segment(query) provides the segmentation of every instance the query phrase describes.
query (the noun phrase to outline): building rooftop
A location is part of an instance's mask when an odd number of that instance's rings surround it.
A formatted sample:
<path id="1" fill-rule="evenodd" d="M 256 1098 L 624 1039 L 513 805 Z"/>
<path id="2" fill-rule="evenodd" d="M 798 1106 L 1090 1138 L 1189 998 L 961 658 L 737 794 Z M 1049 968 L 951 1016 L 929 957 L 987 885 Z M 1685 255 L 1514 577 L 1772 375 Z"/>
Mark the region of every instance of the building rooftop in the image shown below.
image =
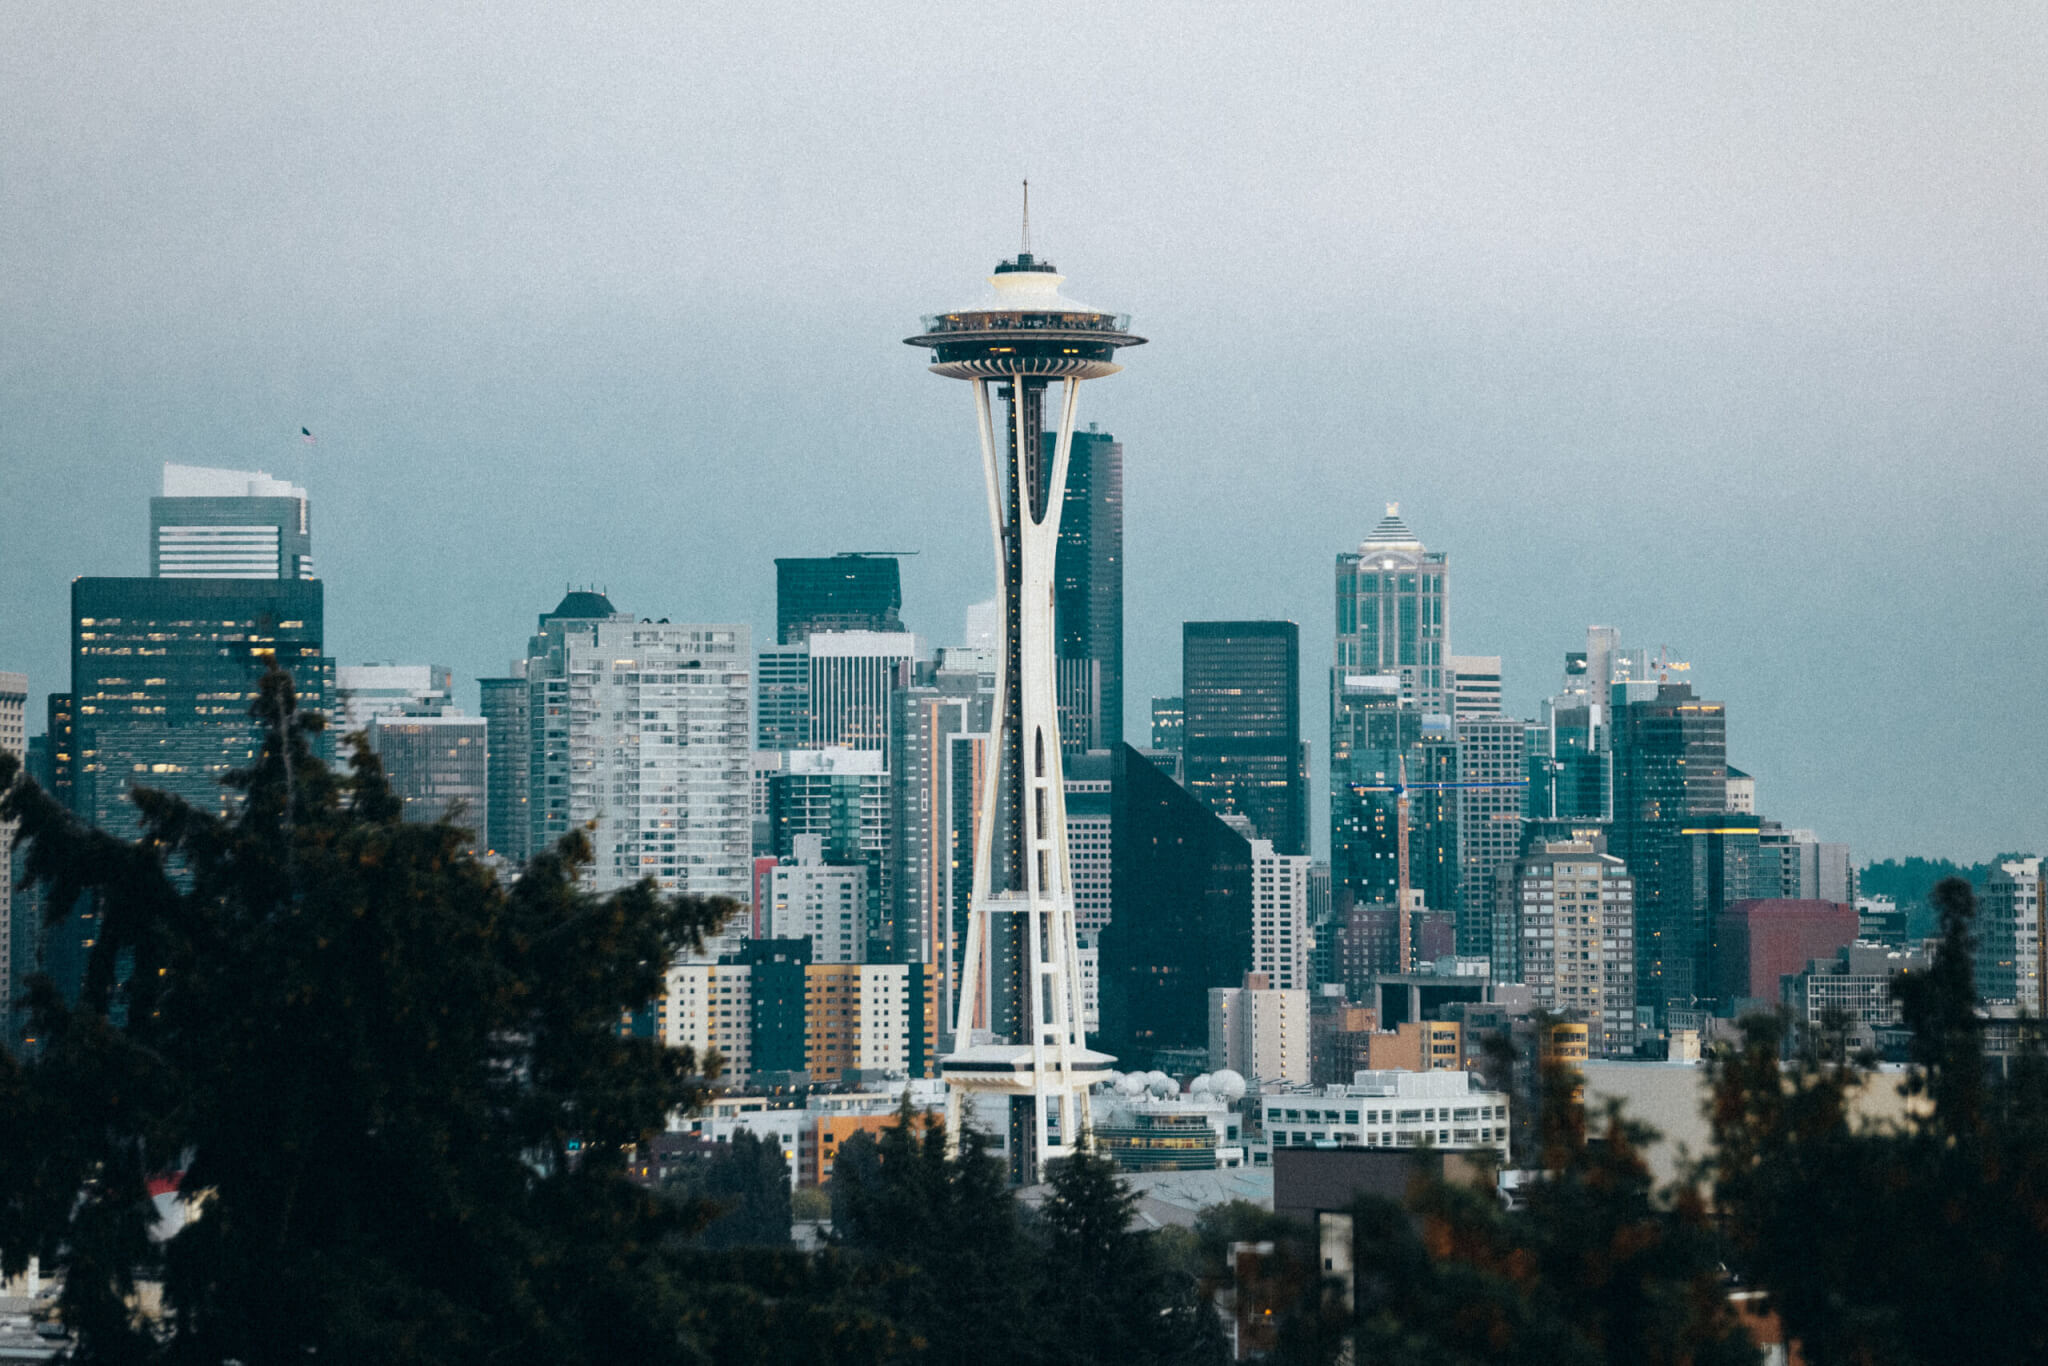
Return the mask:
<path id="1" fill-rule="evenodd" d="M 304 489 L 273 477 L 268 472 L 192 466 L 166 462 L 163 467 L 162 496 L 168 498 L 196 497 L 201 498 L 227 498 L 252 497 L 305 499 L 308 495 Z"/>
<path id="2" fill-rule="evenodd" d="M 568 592 L 555 609 L 542 615 L 541 622 L 560 619 L 575 620 L 608 619 L 617 614 L 617 610 L 603 593 L 581 590 L 573 590 Z"/>
<path id="3" fill-rule="evenodd" d="M 1362 548 L 1397 548 L 1418 551 L 1424 549 L 1423 543 L 1399 516 L 1399 503 L 1387 503 L 1384 517 L 1368 533 L 1362 543 Z"/>

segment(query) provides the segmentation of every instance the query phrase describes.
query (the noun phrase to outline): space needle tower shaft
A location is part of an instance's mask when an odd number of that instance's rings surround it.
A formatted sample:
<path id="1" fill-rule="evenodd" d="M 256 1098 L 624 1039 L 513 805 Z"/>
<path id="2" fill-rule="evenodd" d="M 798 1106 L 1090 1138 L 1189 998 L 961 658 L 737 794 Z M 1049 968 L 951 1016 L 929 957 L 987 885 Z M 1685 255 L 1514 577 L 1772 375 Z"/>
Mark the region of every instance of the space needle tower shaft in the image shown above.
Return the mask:
<path id="1" fill-rule="evenodd" d="M 1055 674 L 1054 569 L 1080 382 L 1117 373 L 1116 350 L 1144 342 L 1128 331 L 1128 318 L 1076 302 L 1060 293 L 1064 277 L 1029 251 L 1027 198 L 1025 249 L 995 268 L 988 297 L 966 308 L 929 316 L 909 344 L 933 351 L 933 373 L 971 382 L 998 573 L 1003 649 L 989 747 L 982 770 L 967 937 L 958 961 L 954 1049 L 940 1064 L 949 1090 L 949 1132 L 956 1136 L 971 1104 L 978 1123 L 999 1123 L 1013 1179 L 1022 1185 L 1040 1180 L 1044 1161 L 1070 1154 L 1088 1125 L 1088 1091 L 1114 1060 L 1086 1048 L 1063 785 Z"/>

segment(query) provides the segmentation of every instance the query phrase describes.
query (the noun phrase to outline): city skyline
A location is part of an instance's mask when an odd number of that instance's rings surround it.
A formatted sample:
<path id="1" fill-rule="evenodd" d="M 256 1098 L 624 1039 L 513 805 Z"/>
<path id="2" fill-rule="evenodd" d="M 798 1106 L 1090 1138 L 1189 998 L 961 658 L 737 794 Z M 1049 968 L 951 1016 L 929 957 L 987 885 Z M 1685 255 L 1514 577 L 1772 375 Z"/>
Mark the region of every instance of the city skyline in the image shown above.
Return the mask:
<path id="1" fill-rule="evenodd" d="M 1555 81 L 1584 77 L 1582 112 L 1548 106 L 1528 76 L 1488 85 L 1502 59 L 1471 33 L 1421 33 L 1391 18 L 1331 37 L 1362 66 L 1305 73 L 1300 107 L 1338 133 L 1316 154 L 1222 139 L 1200 167 L 1171 149 L 1282 79 L 1257 33 L 1197 33 L 1184 71 L 1154 43 L 1122 46 L 1124 70 L 1194 116 L 1217 53 L 1241 37 L 1244 89 L 1173 136 L 1146 125 L 1120 146 L 1021 119 L 965 161 L 949 150 L 880 177 L 909 128 L 829 137 L 848 165 L 799 191 L 800 170 L 727 126 L 738 87 L 673 79 L 699 57 L 614 53 L 650 93 L 598 92 L 618 131 L 478 97 L 473 117 L 433 117 L 419 170 L 453 174 L 449 192 L 422 201 L 405 176 L 361 171 L 379 128 L 438 110 L 423 73 L 397 72 L 362 95 L 331 75 L 362 55 L 342 29 L 135 31 L 95 48 L 83 23 L 16 16 L 0 69 L 33 115 L 0 141 L 0 183 L 44 185 L 50 202 L 0 199 L 34 274 L 9 278 L 8 432 L 0 433 L 0 667 L 27 670 L 36 697 L 64 686 L 64 595 L 71 578 L 148 572 L 132 523 L 166 462 L 269 470 L 316 500 L 333 657 L 451 662 L 466 709 L 567 580 L 602 583 L 638 614 L 770 626 L 774 558 L 889 545 L 925 552 L 904 565 L 905 624 L 943 643 L 988 576 L 965 445 L 889 352 L 936 278 L 965 278 L 1009 244 L 1013 179 L 1037 180 L 1041 242 L 1149 320 L 1153 380 L 1090 408 L 1126 448 L 1126 717 L 1174 693 L 1181 621 L 1288 618 L 1320 656 L 1330 555 L 1357 543 L 1387 502 L 1459 562 L 1457 644 L 1503 656 L 1507 710 L 1530 717 L 1590 622 L 1685 651 L 1703 691 L 1729 706 L 1731 761 L 1759 778 L 1761 806 L 1850 844 L 1858 861 L 1920 852 L 1976 860 L 2038 842 L 2040 738 L 1989 741 L 1963 695 L 2024 696 L 2048 661 L 2028 622 L 2042 577 L 2021 536 L 2043 509 L 2040 311 L 2036 163 L 2048 126 L 2022 91 L 2048 40 L 2038 16 L 1984 14 L 1929 31 L 1890 17 L 1852 39 L 1784 18 L 1701 19 L 1674 38 L 1611 16 L 1522 21 L 1516 61 Z M 726 170 L 665 206 L 626 193 L 618 172 L 702 132 Z M 948 19 L 892 57 L 873 33 L 853 46 L 863 61 L 905 76 L 969 49 L 967 25 Z M 216 144 L 235 174 L 135 158 L 155 118 Z M 791 35 L 712 29 L 703 52 L 817 59 Z M 1410 78 L 1436 44 L 1466 64 L 1458 109 Z M 1013 73 L 972 66 L 1030 111 L 1046 107 L 1035 57 Z M 528 81 L 546 70 L 534 34 L 509 20 L 501 57 Z M 818 93 L 842 118 L 896 101 L 828 78 Z M 787 196 L 792 219 L 750 247 L 705 216 L 714 207 L 756 232 Z M 88 54 L 134 75 L 116 99 L 77 79 Z M 265 74 L 279 44 L 300 38 L 331 60 Z M 1236 344 L 1288 317 L 1285 364 Z M 310 107 L 336 132 L 307 141 L 272 115 Z M 421 52 L 446 56 L 461 34 L 423 21 Z M 1130 31 L 1090 17 L 1074 36 L 1107 46 Z M 1315 793 L 1325 790 L 1328 738 L 1310 722 Z M 78 162 L 60 186 L 28 173 L 47 155 Z M 1509 150 L 1460 152 L 1457 132 L 1478 127 Z M 476 94 L 487 68 L 456 61 L 453 88 Z M 1637 68 L 1584 54 L 1629 39 Z M 558 191 L 535 168 L 565 162 L 580 169 Z M 535 134 L 517 155 L 497 150 L 505 128 Z M 732 343 L 722 324 L 745 313 L 760 330 Z M 632 24 L 584 40 L 611 54 Z M 1323 710 L 1305 668 L 1303 716 Z M 1961 666 L 1967 689 L 1929 681 Z"/>

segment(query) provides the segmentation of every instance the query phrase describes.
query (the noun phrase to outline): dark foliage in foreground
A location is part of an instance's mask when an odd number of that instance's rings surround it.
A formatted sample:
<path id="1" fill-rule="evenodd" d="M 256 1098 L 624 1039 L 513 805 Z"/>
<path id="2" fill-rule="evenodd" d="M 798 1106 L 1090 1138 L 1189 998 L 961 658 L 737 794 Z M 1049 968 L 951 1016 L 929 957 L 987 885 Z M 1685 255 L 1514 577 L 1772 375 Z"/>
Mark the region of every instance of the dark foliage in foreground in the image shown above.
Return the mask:
<path id="1" fill-rule="evenodd" d="M 692 1056 L 620 1034 L 621 1015 L 658 995 L 663 967 L 731 911 L 731 904 L 634 888 L 599 898 L 579 889 L 580 835 L 537 857 L 509 891 L 464 851 L 466 834 L 447 825 L 405 824 L 373 756 L 360 750 L 346 775 L 315 759 L 286 673 L 271 671 L 256 706 L 269 734 L 256 766 L 231 780 L 246 794 L 240 815 L 226 822 L 159 793 L 137 792 L 144 834 L 132 844 L 83 827 L 0 758 L 7 813 L 21 822 L 29 875 L 50 884 L 53 908 L 92 895 L 103 917 L 79 1003 L 68 1007 L 47 978 L 28 989 L 39 1051 L 31 1060 L 0 1059 L 0 1245 L 11 1273 L 34 1255 L 65 1278 L 61 1309 L 87 1360 L 108 1361 L 476 1361 L 690 1360 L 675 1281 L 658 1265 L 663 1240 L 680 1226 L 676 1209 L 622 1178 L 628 1147 L 701 1095 Z M 167 1243 L 153 1241 L 149 1181 L 170 1175 L 203 1213 Z M 165 1315 L 155 1325 L 129 1312 L 138 1279 L 161 1283 Z"/>
<path id="2" fill-rule="evenodd" d="M 1827 1060 L 1809 1050 L 1781 1069 L 1782 1024 L 1766 1017 L 1745 1022 L 1745 1044 L 1715 1062 L 1714 1198 L 1726 1217 L 1739 1268 L 1763 1287 L 1811 1364 L 2048 1360 L 2048 1304 L 2039 1291 L 2048 1269 L 2048 1074 L 2036 1038 L 1999 1077 L 1987 1075 L 1972 963 L 1975 899 L 1969 883 L 1951 877 L 1932 891 L 1942 937 L 1930 972 L 1898 980 L 1895 990 L 1914 1043 L 1906 1090 L 1915 1115 L 1904 1127 L 1857 1126 L 1848 1107 L 1857 1088 L 1887 1084 L 1854 1059 Z"/>

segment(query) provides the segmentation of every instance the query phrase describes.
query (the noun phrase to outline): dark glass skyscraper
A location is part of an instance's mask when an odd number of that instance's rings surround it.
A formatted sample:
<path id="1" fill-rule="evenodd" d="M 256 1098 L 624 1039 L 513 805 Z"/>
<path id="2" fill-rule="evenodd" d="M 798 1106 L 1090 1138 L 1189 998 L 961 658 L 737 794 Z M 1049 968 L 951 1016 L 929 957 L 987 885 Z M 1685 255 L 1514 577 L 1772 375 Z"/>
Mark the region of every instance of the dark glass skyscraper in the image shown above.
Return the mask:
<path id="1" fill-rule="evenodd" d="M 1113 751 L 1111 778 L 1111 855 L 1114 914 L 1100 936 L 1100 1041 L 1128 1066 L 1143 1067 L 1158 1049 L 1207 1046 L 1209 988 L 1240 984 L 1253 959 L 1250 844 L 1139 752 L 1121 743 Z"/>
<path id="2" fill-rule="evenodd" d="M 1638 1004 L 1655 1010 L 1654 1025 L 1663 1027 L 1667 1005 L 1687 1005 L 1695 994 L 1694 968 L 1711 950 L 1702 937 L 1711 923 L 1710 908 L 1694 904 L 1730 879 L 1707 871 L 1720 852 L 1696 847 L 1687 830 L 1719 830 L 1727 826 L 1726 718 L 1723 704 L 1695 698 L 1690 684 L 1635 682 L 1614 685 L 1613 755 L 1614 815 L 1608 851 L 1622 859 L 1636 880 Z M 1750 849 L 1755 845 L 1755 820 L 1748 819 Z M 1746 886 L 1727 901 L 1750 895 Z"/>
<path id="3" fill-rule="evenodd" d="M 531 832 L 529 819 L 531 746 L 527 682 L 523 676 L 480 679 L 482 715 L 486 723 L 488 742 L 488 774 L 485 828 L 486 847 L 494 856 L 522 865 L 531 854 Z"/>
<path id="4" fill-rule="evenodd" d="M 324 712 L 330 707 L 334 664 L 323 652 L 324 592 L 320 580 L 228 578 L 80 578 L 72 584 L 72 700 L 75 730 L 73 807 L 82 818 L 120 835 L 134 830 L 137 818 L 126 795 L 138 786 L 170 792 L 203 809 L 227 815 L 240 799 L 220 782 L 232 770 L 250 766 L 260 748 L 263 727 L 249 713 L 269 654 L 293 674 L 301 710 Z M 331 749 L 331 736 L 322 734 L 322 747 Z"/>
<path id="5" fill-rule="evenodd" d="M 1107 748 L 1123 742 L 1123 451 L 1120 443 L 1091 424 L 1087 431 L 1073 434 L 1054 575 L 1056 647 L 1063 747 L 1070 752 Z M 1046 462 L 1052 459 L 1056 432 L 1042 437 Z"/>
<path id="6" fill-rule="evenodd" d="M 897 558 L 888 554 L 843 553 L 828 557 L 777 558 L 777 641 L 781 645 L 802 644 L 814 633 L 859 631 L 902 632 L 900 568 Z"/>
<path id="7" fill-rule="evenodd" d="M 1218 814 L 1239 813 L 1282 854 L 1307 853 L 1307 776 L 1301 740 L 1299 693 L 1299 635 L 1296 623 L 1281 621 L 1185 622 L 1183 637 L 1183 750 L 1187 788 Z"/>

